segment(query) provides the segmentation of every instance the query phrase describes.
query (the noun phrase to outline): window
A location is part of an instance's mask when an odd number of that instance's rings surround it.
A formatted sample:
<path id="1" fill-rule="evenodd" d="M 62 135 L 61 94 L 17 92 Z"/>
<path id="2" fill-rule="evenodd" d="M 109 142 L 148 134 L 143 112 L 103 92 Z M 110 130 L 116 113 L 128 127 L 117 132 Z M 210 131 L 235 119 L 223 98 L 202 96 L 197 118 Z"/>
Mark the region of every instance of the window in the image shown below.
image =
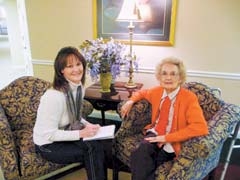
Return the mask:
<path id="1" fill-rule="evenodd" d="M 7 29 L 6 14 L 4 8 L 0 6 L 0 35 L 7 35 L 8 34 Z"/>

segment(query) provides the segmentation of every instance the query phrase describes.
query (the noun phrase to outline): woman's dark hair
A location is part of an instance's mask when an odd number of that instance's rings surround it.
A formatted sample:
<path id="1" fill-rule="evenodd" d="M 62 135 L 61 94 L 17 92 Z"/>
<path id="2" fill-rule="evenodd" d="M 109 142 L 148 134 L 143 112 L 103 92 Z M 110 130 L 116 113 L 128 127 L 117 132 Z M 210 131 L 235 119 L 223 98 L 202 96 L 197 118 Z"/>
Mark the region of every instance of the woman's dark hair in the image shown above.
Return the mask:
<path id="1" fill-rule="evenodd" d="M 67 66 L 68 56 L 73 55 L 82 63 L 83 67 L 83 75 L 81 81 L 83 86 L 85 83 L 86 65 L 86 61 L 82 54 L 79 52 L 77 48 L 73 47 L 65 47 L 61 49 L 60 50 L 57 55 L 54 62 L 54 73 L 53 88 L 59 90 L 63 91 L 67 90 L 68 86 L 68 82 L 67 81 L 63 75 L 62 70 Z"/>

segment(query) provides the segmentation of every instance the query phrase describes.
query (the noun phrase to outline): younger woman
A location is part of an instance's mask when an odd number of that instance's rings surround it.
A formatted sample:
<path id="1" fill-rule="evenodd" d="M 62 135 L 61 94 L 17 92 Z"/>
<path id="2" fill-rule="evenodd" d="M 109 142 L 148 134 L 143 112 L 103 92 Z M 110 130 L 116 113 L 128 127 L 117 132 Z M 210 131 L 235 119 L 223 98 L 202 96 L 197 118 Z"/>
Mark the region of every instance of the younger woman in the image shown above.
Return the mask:
<path id="1" fill-rule="evenodd" d="M 54 69 L 55 73 L 52 88 L 47 90 L 41 98 L 37 114 L 37 118 L 33 133 L 33 139 L 36 146 L 36 151 L 40 153 L 42 157 L 52 162 L 62 164 L 68 164 L 78 162 L 84 163 L 89 180 L 106 180 L 106 171 L 104 159 L 104 152 L 101 143 L 97 141 L 83 141 L 82 138 L 94 136 L 97 132 L 100 126 L 97 124 L 92 124 L 81 117 L 80 109 L 82 100 L 84 95 L 85 71 L 86 67 L 86 62 L 84 58 L 76 48 L 72 47 L 66 47 L 61 49 L 58 53 L 54 63 Z M 78 130 L 66 130 L 73 118 L 76 120 L 80 120 L 82 124 L 82 129 Z"/>

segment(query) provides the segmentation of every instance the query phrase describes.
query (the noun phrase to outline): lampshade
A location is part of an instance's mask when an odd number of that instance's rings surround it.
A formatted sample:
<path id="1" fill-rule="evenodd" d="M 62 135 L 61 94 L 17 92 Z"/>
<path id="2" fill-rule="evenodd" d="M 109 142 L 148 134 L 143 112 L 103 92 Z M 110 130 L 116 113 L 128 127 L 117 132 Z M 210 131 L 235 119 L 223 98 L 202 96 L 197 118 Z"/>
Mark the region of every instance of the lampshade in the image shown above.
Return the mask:
<path id="1" fill-rule="evenodd" d="M 141 22 L 141 17 L 139 9 L 137 4 L 135 0 L 124 0 L 122 5 L 121 10 L 116 20 L 118 21 L 137 22 Z"/>

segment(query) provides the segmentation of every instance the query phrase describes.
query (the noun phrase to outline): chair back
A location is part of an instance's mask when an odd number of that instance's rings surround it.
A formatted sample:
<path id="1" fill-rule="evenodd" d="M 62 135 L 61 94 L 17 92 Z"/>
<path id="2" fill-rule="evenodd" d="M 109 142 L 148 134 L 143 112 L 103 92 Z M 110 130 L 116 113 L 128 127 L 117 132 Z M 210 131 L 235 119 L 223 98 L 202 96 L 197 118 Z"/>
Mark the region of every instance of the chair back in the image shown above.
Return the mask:
<path id="1" fill-rule="evenodd" d="M 14 81 L 0 91 L 0 102 L 2 106 L 9 121 L 11 127 L 13 131 L 32 129 L 34 125 L 36 117 L 36 114 L 40 100 L 40 98 L 47 89 L 50 88 L 51 84 L 50 83 L 40 79 L 33 77 L 29 76 L 26 76 L 19 78 Z"/>
<path id="2" fill-rule="evenodd" d="M 188 82 L 183 85 L 187 90 L 188 89 L 197 95 L 199 103 L 203 111 L 205 119 L 208 121 L 219 111 L 224 104 L 220 97 L 221 93 L 220 89 L 212 88 L 206 85 L 199 82 Z"/>
<path id="3" fill-rule="evenodd" d="M 0 103 L 4 111 L 7 118 L 12 131 L 15 142 L 16 147 L 20 153 L 22 151 L 23 146 L 25 150 L 30 151 L 34 151 L 32 135 L 33 127 L 35 123 L 37 111 L 40 100 L 40 98 L 47 89 L 51 87 L 51 83 L 31 76 L 25 76 L 15 80 L 7 86 L 0 91 Z"/>

